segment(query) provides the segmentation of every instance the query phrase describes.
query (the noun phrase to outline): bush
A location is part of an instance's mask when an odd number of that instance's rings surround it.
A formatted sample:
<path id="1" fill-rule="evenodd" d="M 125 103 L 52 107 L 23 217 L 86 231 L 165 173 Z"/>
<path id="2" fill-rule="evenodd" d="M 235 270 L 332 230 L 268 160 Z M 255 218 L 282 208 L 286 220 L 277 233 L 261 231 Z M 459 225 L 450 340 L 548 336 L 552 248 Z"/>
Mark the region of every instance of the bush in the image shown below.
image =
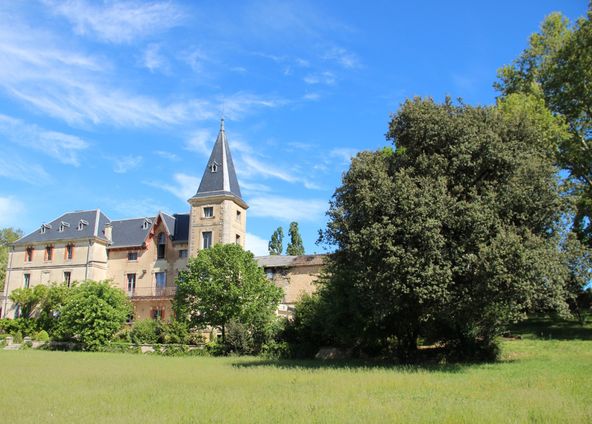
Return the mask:
<path id="1" fill-rule="evenodd" d="M 159 340 L 160 334 L 162 331 L 162 323 L 158 320 L 142 320 L 136 321 L 133 325 L 129 335 L 131 342 L 137 344 L 156 344 Z"/>
<path id="2" fill-rule="evenodd" d="M 240 355 L 250 355 L 255 353 L 255 345 L 252 332 L 250 330 L 246 325 L 233 320 L 226 325 L 226 336 L 224 346 L 226 353 L 232 353 Z"/>
<path id="3" fill-rule="evenodd" d="M 22 343 L 23 339 L 23 336 L 21 332 L 20 331 L 16 331 L 18 332 L 13 333 L 13 343 L 17 344 Z"/>
<path id="4" fill-rule="evenodd" d="M 131 341 L 130 335 L 131 331 L 131 329 L 129 326 L 125 326 L 114 335 L 112 341 L 116 343 L 130 343 Z"/>
<path id="5" fill-rule="evenodd" d="M 215 341 L 211 341 L 205 345 L 205 350 L 209 355 L 216 356 L 222 356 L 226 354 L 226 350 L 224 345 L 220 344 Z"/>
<path id="6" fill-rule="evenodd" d="M 162 326 L 162 330 L 159 339 L 159 343 L 172 344 L 187 344 L 189 341 L 189 332 L 188 328 L 186 324 L 179 321 L 174 320 L 168 323 L 164 323 Z"/>
<path id="7" fill-rule="evenodd" d="M 44 330 L 42 330 L 35 334 L 34 339 L 38 341 L 45 342 L 49 341 L 49 334 Z"/>
<path id="8" fill-rule="evenodd" d="M 7 334 L 13 334 L 18 332 L 25 336 L 33 336 L 36 332 L 38 328 L 37 323 L 34 319 L 23 318 L 9 319 L 5 318 L 0 320 L 0 332 Z"/>

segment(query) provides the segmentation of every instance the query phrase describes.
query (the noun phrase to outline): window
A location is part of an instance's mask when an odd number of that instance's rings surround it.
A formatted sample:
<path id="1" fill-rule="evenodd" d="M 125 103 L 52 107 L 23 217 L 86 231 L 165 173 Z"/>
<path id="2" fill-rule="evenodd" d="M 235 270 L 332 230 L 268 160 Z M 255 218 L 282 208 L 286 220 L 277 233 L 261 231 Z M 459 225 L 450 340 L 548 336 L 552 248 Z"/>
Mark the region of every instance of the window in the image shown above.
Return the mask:
<path id="1" fill-rule="evenodd" d="M 155 274 L 155 278 L 156 288 L 159 289 L 164 289 L 166 285 L 166 272 L 156 272 Z"/>
<path id="2" fill-rule="evenodd" d="M 188 256 L 188 250 L 186 249 L 182 249 L 180 250 L 179 251 L 179 258 L 187 258 Z"/>
<path id="3" fill-rule="evenodd" d="M 30 286 L 30 274 L 26 273 L 24 275 L 23 287 L 25 288 L 29 288 Z"/>
<path id="4" fill-rule="evenodd" d="M 161 232 L 158 236 L 157 241 L 157 259 L 163 259 L 165 258 L 166 244 L 166 238 L 165 234 Z"/>
<path id="5" fill-rule="evenodd" d="M 142 225 L 142 229 L 146 230 L 146 228 L 147 230 L 152 223 L 151 219 L 145 218 L 143 223 Z"/>
<path id="6" fill-rule="evenodd" d="M 33 258 L 34 247 L 27 247 L 25 253 L 25 262 L 31 262 Z"/>
<path id="7" fill-rule="evenodd" d="M 72 244 L 67 244 L 65 250 L 65 259 L 70 260 L 74 259 L 73 258 L 73 255 L 74 247 Z"/>
<path id="8" fill-rule="evenodd" d="M 216 173 L 218 170 L 218 166 L 217 162 L 213 161 L 209 166 L 210 170 L 212 173 Z"/>
<path id="9" fill-rule="evenodd" d="M 153 308 L 151 315 L 152 315 L 152 319 L 157 320 L 163 320 L 164 318 L 164 308 L 155 308 L 154 310 Z"/>
<path id="10" fill-rule="evenodd" d="M 47 230 L 52 228 L 51 224 L 42 224 L 40 231 L 41 234 L 45 234 Z"/>
<path id="11" fill-rule="evenodd" d="M 66 283 L 67 287 L 70 287 L 71 285 L 71 272 L 67 271 L 65 272 L 64 273 L 64 282 Z"/>
<path id="12" fill-rule="evenodd" d="M 62 221 L 59 226 L 58 230 L 59 232 L 63 232 L 65 229 L 70 227 L 70 224 L 67 222 Z"/>
<path id="13" fill-rule="evenodd" d="M 236 234 L 235 239 L 235 243 L 239 245 L 241 244 L 241 238 L 239 234 Z"/>
<path id="14" fill-rule="evenodd" d="M 132 293 L 135 291 L 136 285 L 136 274 L 134 273 L 129 273 L 131 274 L 127 274 L 127 285 L 128 293 Z"/>
<path id="15" fill-rule="evenodd" d="M 134 251 L 135 252 L 128 252 L 128 261 L 137 261 L 138 257 L 138 253 Z"/>
<path id="16" fill-rule="evenodd" d="M 209 206 L 211 207 L 204 207 L 203 210 L 203 214 L 204 218 L 213 218 L 214 216 L 214 214 L 213 207 Z"/>
<path id="17" fill-rule="evenodd" d="M 240 210 L 237 210 L 236 213 L 236 221 L 240 222 L 241 220 L 241 216 L 242 214 Z"/>
<path id="18" fill-rule="evenodd" d="M 49 245 L 50 246 L 46 246 L 45 251 L 45 260 L 48 261 L 52 261 L 53 257 L 53 246 Z"/>
<path id="19" fill-rule="evenodd" d="M 89 225 L 88 221 L 81 219 L 78 224 L 77 229 L 78 231 L 82 231 L 85 227 Z"/>
<path id="20" fill-rule="evenodd" d="M 203 243 L 203 249 L 206 249 L 211 248 L 212 244 L 212 232 L 210 231 L 206 232 L 204 232 L 202 233 Z"/>

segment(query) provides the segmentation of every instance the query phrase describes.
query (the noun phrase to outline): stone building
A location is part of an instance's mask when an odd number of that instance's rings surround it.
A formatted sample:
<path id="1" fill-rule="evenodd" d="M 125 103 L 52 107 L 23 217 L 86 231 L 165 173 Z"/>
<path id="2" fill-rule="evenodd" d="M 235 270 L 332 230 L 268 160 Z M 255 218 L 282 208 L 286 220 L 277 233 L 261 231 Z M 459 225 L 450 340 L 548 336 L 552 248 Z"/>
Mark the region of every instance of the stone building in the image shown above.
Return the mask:
<path id="1" fill-rule="evenodd" d="M 171 301 L 175 292 L 175 279 L 180 270 L 184 269 L 189 257 L 218 243 L 235 243 L 245 246 L 248 204 L 242 198 L 222 119 L 220 130 L 196 194 L 188 200 L 189 212 L 170 215 L 160 211 L 154 216 L 111 221 L 101 210 L 67 212 L 13 243 L 9 255 L 4 294 L 0 299 L 0 317 L 18 317 L 19 310 L 9 299 L 10 291 L 19 288 L 31 288 L 35 285 L 64 282 L 69 285 L 76 281 L 108 279 L 127 293 L 133 303 L 135 319 L 157 318 L 166 319 L 172 316 Z M 256 259 L 273 283 L 284 289 L 284 298 L 278 309 L 278 314 L 289 315 L 293 305 L 302 294 L 314 291 L 314 280 L 318 277 L 324 258 L 323 254 L 303 256 L 264 256 Z"/>

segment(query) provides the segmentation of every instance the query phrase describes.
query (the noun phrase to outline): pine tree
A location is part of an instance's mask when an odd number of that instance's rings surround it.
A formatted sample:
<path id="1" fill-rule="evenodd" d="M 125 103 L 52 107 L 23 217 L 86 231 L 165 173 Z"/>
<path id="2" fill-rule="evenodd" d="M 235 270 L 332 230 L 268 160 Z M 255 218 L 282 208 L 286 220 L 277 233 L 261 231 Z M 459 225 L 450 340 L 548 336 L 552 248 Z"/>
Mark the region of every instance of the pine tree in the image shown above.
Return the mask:
<path id="1" fill-rule="evenodd" d="M 298 226 L 298 222 L 291 222 L 289 230 L 290 242 L 287 247 L 286 251 L 288 255 L 292 255 L 296 256 L 300 255 L 304 255 L 305 252 L 301 236 L 299 232 Z"/>
<path id="2" fill-rule="evenodd" d="M 281 255 L 283 251 L 283 231 L 282 227 L 278 227 L 274 232 L 271 237 L 271 239 L 268 245 L 268 250 L 270 255 Z"/>

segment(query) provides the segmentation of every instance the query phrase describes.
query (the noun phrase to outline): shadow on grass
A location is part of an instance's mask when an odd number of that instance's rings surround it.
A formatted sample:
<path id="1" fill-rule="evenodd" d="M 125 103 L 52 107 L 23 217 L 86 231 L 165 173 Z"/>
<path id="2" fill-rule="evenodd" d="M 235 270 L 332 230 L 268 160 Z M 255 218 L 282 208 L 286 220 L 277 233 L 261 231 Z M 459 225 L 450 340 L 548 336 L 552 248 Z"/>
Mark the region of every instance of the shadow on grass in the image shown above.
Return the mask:
<path id="1" fill-rule="evenodd" d="M 271 367 L 281 369 L 289 369 L 326 370 L 331 369 L 340 370 L 384 370 L 406 372 L 435 372 L 458 373 L 463 372 L 472 365 L 467 363 L 457 364 L 421 364 L 403 365 L 385 361 L 374 361 L 357 359 L 341 360 L 301 360 L 279 359 L 275 360 L 271 359 L 265 360 L 250 360 L 233 363 L 232 366 L 238 368 L 248 368 Z"/>
<path id="2" fill-rule="evenodd" d="M 590 324 L 590 317 L 588 317 L 588 323 L 583 325 L 575 320 L 567 320 L 546 316 L 533 316 L 528 319 L 511 327 L 510 330 L 512 334 L 520 335 L 525 338 L 538 339 L 571 340 L 592 340 L 592 324 Z"/>

